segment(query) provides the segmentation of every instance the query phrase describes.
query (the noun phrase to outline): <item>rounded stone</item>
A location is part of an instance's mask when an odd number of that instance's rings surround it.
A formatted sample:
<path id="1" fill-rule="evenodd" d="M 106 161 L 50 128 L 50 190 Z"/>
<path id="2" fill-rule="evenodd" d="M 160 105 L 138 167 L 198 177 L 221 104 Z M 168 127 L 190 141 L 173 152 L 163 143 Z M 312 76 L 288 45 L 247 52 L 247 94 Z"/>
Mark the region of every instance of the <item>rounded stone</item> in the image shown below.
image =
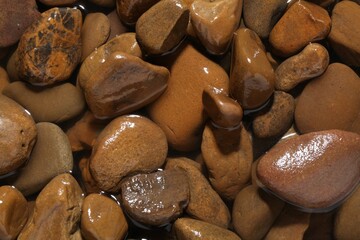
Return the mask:
<path id="1" fill-rule="evenodd" d="M 60 6 L 69 6 L 77 2 L 79 0 L 40 0 L 38 1 L 45 5 L 50 6 L 55 6 L 53 7 Z"/>
<path id="2" fill-rule="evenodd" d="M 129 25 L 135 25 L 137 21 L 140 17 L 143 14 L 150 8 L 158 2 L 161 0 L 116 0 L 116 10 L 120 19 L 126 24 Z"/>

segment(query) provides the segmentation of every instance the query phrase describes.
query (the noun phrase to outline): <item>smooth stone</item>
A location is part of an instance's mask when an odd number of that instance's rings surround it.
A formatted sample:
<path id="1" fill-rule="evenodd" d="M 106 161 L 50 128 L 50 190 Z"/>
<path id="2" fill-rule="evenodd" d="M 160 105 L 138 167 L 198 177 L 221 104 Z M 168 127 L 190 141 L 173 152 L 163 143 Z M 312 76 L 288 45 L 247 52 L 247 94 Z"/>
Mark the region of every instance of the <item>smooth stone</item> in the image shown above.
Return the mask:
<path id="1" fill-rule="evenodd" d="M 168 159 L 165 168 L 167 170 L 175 169 L 184 171 L 188 179 L 190 190 L 190 196 L 188 205 L 186 209 L 186 213 L 191 216 L 195 218 L 218 226 L 226 229 L 229 227 L 230 219 L 231 219 L 229 210 L 223 201 L 217 193 L 213 189 L 208 181 L 199 169 L 200 167 L 197 163 L 190 159 L 182 157 L 178 158 Z"/>
<path id="2" fill-rule="evenodd" d="M 360 205 L 360 189 L 359 186 L 355 192 L 341 205 L 337 212 L 335 216 L 334 227 L 333 231 L 335 239 L 357 239 L 360 235 L 360 231 L 358 223 L 359 223 Z"/>
<path id="3" fill-rule="evenodd" d="M 207 124 L 204 130 L 202 139 L 201 150 L 203 159 L 209 174 L 209 180 L 212 186 L 220 196 L 227 200 L 234 200 L 238 192 L 247 185 L 250 180 L 251 174 L 251 168 L 253 160 L 253 154 L 252 143 L 249 132 L 246 131 L 245 127 L 241 126 L 235 129 L 223 129 L 215 127 L 210 124 Z"/>
<path id="4" fill-rule="evenodd" d="M 290 7 L 275 25 L 271 31 L 269 37 L 269 41 L 275 54 L 283 57 L 287 57 L 295 54 L 298 52 L 309 43 L 325 39 L 329 34 L 331 26 L 331 20 L 327 11 L 316 4 L 305 1 L 297 1 Z"/>
<path id="5" fill-rule="evenodd" d="M 338 129 L 351 131 L 360 133 L 360 119 L 359 115 L 360 103 L 360 79 L 358 76 L 352 69 L 345 65 L 340 63 L 334 63 L 329 65 L 326 71 L 320 76 L 310 81 L 306 86 L 298 98 L 295 111 L 295 122 L 297 127 L 301 133 L 305 133 L 331 129 Z"/>
<path id="6" fill-rule="evenodd" d="M 75 240 L 82 240 L 79 228 L 79 224 L 81 215 L 81 208 L 83 200 L 83 192 L 74 177 L 67 173 L 59 175 L 51 180 L 36 198 L 33 216 L 29 223 L 26 226 L 19 235 L 18 240 L 32 239 L 43 240 L 55 239 L 62 240 L 66 240 L 70 239 Z"/>
<path id="7" fill-rule="evenodd" d="M 108 18 L 105 14 L 98 12 L 92 13 L 86 15 L 81 31 L 82 49 L 82 53 L 81 62 L 88 56 L 97 48 L 106 42 L 109 36 L 110 32 L 110 22 Z"/>
<path id="8" fill-rule="evenodd" d="M 18 45 L 15 65 L 18 72 L 19 78 L 34 85 L 48 85 L 63 81 L 68 79 L 77 66 L 81 59 L 81 38 L 80 36 L 82 24 L 82 15 L 80 10 L 69 8 L 52 8 L 42 13 L 41 18 L 28 27 L 22 36 Z"/>
<path id="9" fill-rule="evenodd" d="M 195 33 L 198 38 L 207 51 L 213 54 L 224 54 L 228 49 L 233 37 L 233 33 L 235 32 L 239 25 L 242 13 L 243 0 L 196 0 L 191 4 L 190 11 L 190 17 L 192 26 Z"/>
<path id="10" fill-rule="evenodd" d="M 246 28 L 240 28 L 235 32 L 233 44 L 232 62 L 230 76 L 230 95 L 236 100 L 237 100 L 243 109 L 252 109 L 257 108 L 264 104 L 270 97 L 273 94 L 275 77 L 274 71 L 266 55 L 264 46 L 259 38 L 254 31 Z"/>
<path id="11" fill-rule="evenodd" d="M 11 82 L 3 91 L 2 93 L 20 104 L 30 112 L 35 122 L 47 122 L 60 123 L 75 117 L 82 113 L 85 107 L 85 100 L 81 90 L 70 83 L 64 83 L 59 85 L 51 86 L 47 88 L 34 86 L 21 81 Z"/>
<path id="12" fill-rule="evenodd" d="M 240 105 L 234 100 L 220 90 L 211 86 L 209 86 L 204 89 L 202 96 L 202 101 L 204 109 L 209 116 L 210 119 L 218 126 L 225 128 L 232 128 L 238 126 L 241 122 L 243 115 L 243 111 Z"/>
<path id="13" fill-rule="evenodd" d="M 92 176 L 90 171 L 89 164 L 89 160 L 90 156 L 87 154 L 81 158 L 79 162 L 79 169 L 81 173 L 81 180 L 83 184 L 85 191 L 87 194 L 96 193 L 100 193 L 101 191 L 99 187 L 97 186 L 96 182 Z"/>
<path id="14" fill-rule="evenodd" d="M 113 200 L 103 195 L 97 194 L 91 194 L 85 197 L 82 207 L 81 222 L 81 232 L 83 237 L 88 240 L 97 239 L 125 239 L 128 229 L 128 224 L 124 214 L 120 206 Z"/>
<path id="15" fill-rule="evenodd" d="M 360 67 L 360 31 L 358 31 L 358 24 L 360 20 L 360 5 L 354 2 L 348 1 L 341 1 L 335 5 L 331 15 L 332 25 L 330 33 L 328 38 L 331 46 L 343 62 L 348 65 Z"/>
<path id="16" fill-rule="evenodd" d="M 27 221 L 29 213 L 27 202 L 23 195 L 16 188 L 9 186 L 1 186 L 0 189 L 0 239 L 5 240 L 12 240 L 16 238 L 25 225 Z"/>
<path id="17" fill-rule="evenodd" d="M 178 218 L 175 222 L 172 228 L 174 235 L 177 240 L 216 240 L 220 239 L 225 240 L 240 240 L 239 236 L 231 231 L 206 222 L 189 218 Z"/>
<path id="18" fill-rule="evenodd" d="M 36 1 L 34 0 L 2 0 L 0 4 L 0 9 L 2 9 L 0 16 L 0 48 L 7 47 L 13 45 L 18 42 L 21 36 L 30 25 L 35 21 L 40 18 L 40 13 L 37 8 Z"/>
<path id="19" fill-rule="evenodd" d="M 306 230 L 303 237 L 304 240 L 320 239 L 329 240 L 333 239 L 334 223 L 334 219 L 335 211 L 330 211 L 332 212 L 324 213 L 315 213 L 311 214 L 310 219 L 309 227 Z"/>
<path id="20" fill-rule="evenodd" d="M 0 97 L 0 152 L 1 152 L 0 159 L 0 176 L 11 172 L 15 170 L 25 163 L 28 159 L 35 143 L 36 142 L 37 132 L 34 121 L 29 112 L 20 105 L 11 99 L 1 94 Z"/>
<path id="21" fill-rule="evenodd" d="M 2 93 L 3 89 L 8 85 L 10 84 L 10 80 L 6 70 L 2 67 L 0 67 L 0 93 Z"/>
<path id="22" fill-rule="evenodd" d="M 261 158 L 257 167 L 257 176 L 259 180 L 264 187 L 286 201 L 300 208 L 305 211 L 322 212 L 330 211 L 350 194 L 358 184 L 360 179 L 359 163 L 360 155 L 360 135 L 350 132 L 338 130 L 329 130 L 304 134 L 281 142 L 276 145 L 266 153 Z"/>
<path id="23" fill-rule="evenodd" d="M 116 4 L 116 0 L 87 0 L 90 2 L 102 7 L 110 8 L 114 8 Z"/>
<path id="24" fill-rule="evenodd" d="M 164 0 L 157 3 L 140 16 L 136 23 L 135 29 L 136 33 L 136 38 L 143 50 L 149 54 L 156 55 L 165 53 L 169 51 L 179 44 L 181 40 L 185 37 L 187 27 L 189 20 L 189 10 L 185 4 L 180 0 Z"/>
<path id="25" fill-rule="evenodd" d="M 252 123 L 253 132 L 256 137 L 261 138 L 268 138 L 280 136 L 284 134 L 291 126 L 293 122 L 294 115 L 295 109 L 295 102 L 294 98 L 290 94 L 280 91 L 275 91 L 273 96 L 273 100 L 269 110 L 262 114 L 257 115 L 254 119 Z"/>
<path id="26" fill-rule="evenodd" d="M 17 173 L 6 180 L 8 184 L 14 186 L 26 196 L 36 193 L 46 186 L 53 178 L 60 174 L 71 172 L 73 168 L 73 158 L 68 138 L 61 128 L 52 123 L 46 122 L 36 123 L 37 133 L 37 140 L 30 157 L 25 166 L 19 169 Z"/>
<path id="27" fill-rule="evenodd" d="M 299 84 L 305 81 L 319 76 L 324 73 L 329 64 L 329 54 L 326 48 L 321 45 L 317 43 L 310 43 L 299 53 L 287 59 L 281 63 L 275 71 L 275 87 L 277 90 L 286 91 L 286 92 L 291 90 Z"/>
<path id="28" fill-rule="evenodd" d="M 110 12 L 107 16 L 109 20 L 110 24 L 110 34 L 107 41 L 108 41 L 121 34 L 128 32 L 129 30 L 122 22 L 119 17 L 115 8 L 114 10 Z"/>
<path id="29" fill-rule="evenodd" d="M 247 239 L 260 240 L 264 237 L 275 221 L 278 216 L 281 212 L 284 206 L 284 202 L 277 198 L 265 192 L 261 189 L 254 185 L 249 185 L 238 193 L 235 199 L 233 206 L 232 214 L 232 218 L 234 229 L 239 236 L 243 239 Z"/>
<path id="30" fill-rule="evenodd" d="M 167 63 L 173 62 L 168 68 L 170 71 L 170 77 L 168 81 L 168 88 L 155 102 L 148 107 L 149 116 L 156 124 L 160 126 L 165 133 L 170 146 L 174 149 L 180 151 L 192 151 L 200 146 L 202 132 L 206 119 L 203 113 L 202 96 L 203 90 L 209 85 L 221 90 L 227 94 L 228 90 L 229 79 L 227 73 L 217 64 L 207 58 L 188 43 L 184 48 L 178 52 L 174 59 L 167 61 Z"/>
<path id="31" fill-rule="evenodd" d="M 7 64 L 6 65 L 6 70 L 10 79 L 10 82 L 19 81 L 21 81 L 20 80 L 16 67 L 16 63 L 17 51 L 15 50 L 11 55 L 8 60 Z"/>
<path id="32" fill-rule="evenodd" d="M 137 21 L 140 17 L 142 15 L 149 9 L 154 5 L 160 1 L 161 0 L 116 0 L 116 10 L 118 15 L 122 22 L 123 22 L 128 25 L 135 25 Z"/>
<path id="33" fill-rule="evenodd" d="M 111 192 L 117 192 L 120 188 L 120 181 L 127 175 L 137 173 L 145 173 L 155 171 L 164 164 L 167 154 L 168 147 L 165 134 L 157 125 L 150 120 L 144 117 L 136 115 L 124 115 L 111 121 L 100 134 L 95 142 L 90 160 L 90 171 L 100 189 Z"/>
<path id="34" fill-rule="evenodd" d="M 310 213 L 301 212 L 290 207 L 286 206 L 278 217 L 265 237 L 264 240 L 285 240 L 289 239 L 298 240 L 303 240 L 305 232 L 309 226 L 310 218 Z"/>
<path id="35" fill-rule="evenodd" d="M 272 29 L 277 22 L 285 11 L 289 2 L 285 0 L 270 0 L 266 1 L 260 0 L 244 0 L 243 16 L 245 25 L 250 29 L 257 33 L 260 38 L 268 38 L 269 35 Z"/>
<path id="36" fill-rule="evenodd" d="M 70 6 L 78 1 L 79 0 L 40 0 L 38 1 L 47 6 L 57 7 L 58 6 Z"/>
<path id="37" fill-rule="evenodd" d="M 148 174 L 140 174 L 124 179 L 121 184 L 121 198 L 122 206 L 127 213 L 136 221 L 151 226 L 163 226 L 178 218 L 183 212 L 189 201 L 189 186 L 186 174 L 180 170 L 166 170 Z"/>

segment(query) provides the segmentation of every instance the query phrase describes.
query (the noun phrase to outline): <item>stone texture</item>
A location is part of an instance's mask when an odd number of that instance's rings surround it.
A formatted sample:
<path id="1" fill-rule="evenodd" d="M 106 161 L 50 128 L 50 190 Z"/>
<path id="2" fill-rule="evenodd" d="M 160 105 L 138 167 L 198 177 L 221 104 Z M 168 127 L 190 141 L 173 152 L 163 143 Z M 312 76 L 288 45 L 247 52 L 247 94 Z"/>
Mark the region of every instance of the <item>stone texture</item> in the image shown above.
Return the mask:
<path id="1" fill-rule="evenodd" d="M 44 4 L 44 5 L 51 6 L 69 6 L 77 2 L 77 0 L 40 0 L 38 1 Z"/>
<path id="2" fill-rule="evenodd" d="M 35 85 L 47 85 L 68 79 L 80 61 L 81 57 L 81 40 L 80 36 L 82 23 L 82 16 L 80 11 L 76 9 L 66 8 L 52 8 L 42 13 L 40 19 L 28 27 L 21 38 L 18 46 L 16 60 L 15 64 L 20 78 Z"/>
<path id="3" fill-rule="evenodd" d="M 116 0 L 89 0 L 90 2 L 102 7 L 110 8 L 114 8 L 116 4 Z"/>
<path id="4" fill-rule="evenodd" d="M 6 70 L 4 68 L 0 67 L 0 92 L 1 94 L 3 90 L 10 82 L 10 80 Z"/>
<path id="5" fill-rule="evenodd" d="M 354 133 L 337 130 L 329 130 L 304 134 L 281 142 L 268 151 L 261 159 L 257 167 L 257 175 L 260 182 L 268 189 L 288 202 L 306 210 L 318 211 L 330 211 L 336 204 L 344 199 L 354 188 L 358 184 L 360 177 L 359 167 L 360 145 L 360 136 Z"/>
<path id="6" fill-rule="evenodd" d="M 96 182 L 91 174 L 89 166 L 89 158 L 90 158 L 89 154 L 84 154 L 86 155 L 82 157 L 79 162 L 79 169 L 81 173 L 81 177 L 82 183 L 87 194 L 96 193 L 100 193 L 101 191 L 99 187 L 97 186 Z"/>
<path id="7" fill-rule="evenodd" d="M 164 164 L 168 148 L 165 135 L 159 127 L 147 118 L 136 115 L 124 115 L 111 121 L 101 133 L 97 139 L 94 145 L 90 161 L 90 171 L 100 189 L 105 191 L 116 192 L 120 189 L 120 181 L 127 175 L 142 172 L 144 173 L 156 170 Z"/>
<path id="8" fill-rule="evenodd" d="M 200 144 L 202 131 L 206 118 L 203 113 L 202 96 L 203 90 L 209 85 L 222 90 L 228 94 L 228 77 L 225 71 L 218 65 L 207 58 L 199 52 L 191 45 L 187 44 L 184 49 L 180 50 L 174 58 L 170 60 L 165 60 L 169 65 L 170 73 L 170 77 L 168 81 L 168 88 L 159 99 L 149 106 L 148 110 L 150 118 L 162 128 L 166 135 L 170 146 L 174 149 L 180 151 L 191 151 L 197 148 Z"/>
<path id="9" fill-rule="evenodd" d="M 109 20 L 110 24 L 110 34 L 108 38 L 108 41 L 121 34 L 128 32 L 129 30 L 121 21 L 117 13 L 116 9 L 112 10 L 107 16 Z"/>
<path id="10" fill-rule="evenodd" d="M 3 91 L 3 94 L 19 103 L 29 111 L 36 122 L 47 122 L 60 123 L 75 117 L 82 113 L 85 107 L 85 100 L 81 90 L 70 83 L 66 83 L 59 85 L 52 86 L 47 88 L 33 86 L 24 82 L 18 81 L 10 83 Z"/>
<path id="11" fill-rule="evenodd" d="M 118 15 L 123 22 L 129 25 L 135 25 L 140 16 L 143 14 L 150 8 L 154 5 L 160 1 L 158 0 L 116 0 L 116 10 L 118 14 Z"/>
<path id="12" fill-rule="evenodd" d="M 330 240 L 334 238 L 333 236 L 334 226 L 334 216 L 335 211 L 329 211 L 331 212 L 323 213 L 312 214 L 311 213 L 309 226 L 305 232 L 303 239 L 305 240 L 318 239 Z"/>

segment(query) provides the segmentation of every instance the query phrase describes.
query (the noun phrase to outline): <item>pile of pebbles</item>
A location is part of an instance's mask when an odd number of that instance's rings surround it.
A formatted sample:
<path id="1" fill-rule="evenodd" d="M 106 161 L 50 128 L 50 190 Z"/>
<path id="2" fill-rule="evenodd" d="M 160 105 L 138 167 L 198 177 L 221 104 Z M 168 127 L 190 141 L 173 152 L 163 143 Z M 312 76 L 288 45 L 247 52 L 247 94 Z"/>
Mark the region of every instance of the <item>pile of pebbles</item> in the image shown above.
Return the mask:
<path id="1" fill-rule="evenodd" d="M 0 5 L 0 228 L 0 239 L 61 239 L 115 239 L 205 239 L 242 240 L 265 239 L 360 239 L 360 188 L 360 46 L 360 2 L 328 0 L 161 0 L 1 0 Z"/>

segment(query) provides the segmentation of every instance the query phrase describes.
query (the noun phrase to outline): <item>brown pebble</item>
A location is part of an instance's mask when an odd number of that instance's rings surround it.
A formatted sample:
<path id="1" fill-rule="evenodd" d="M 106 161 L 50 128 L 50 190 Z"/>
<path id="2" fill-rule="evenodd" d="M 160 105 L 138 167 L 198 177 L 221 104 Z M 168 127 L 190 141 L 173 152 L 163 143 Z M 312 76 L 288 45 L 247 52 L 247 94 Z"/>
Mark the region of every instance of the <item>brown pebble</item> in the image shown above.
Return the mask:
<path id="1" fill-rule="evenodd" d="M 205 110 L 209 116 L 212 121 L 217 125 L 224 128 L 230 128 L 235 127 L 239 125 L 242 119 L 243 115 L 243 111 L 240 105 L 226 94 L 221 91 L 221 90 L 211 86 L 209 86 L 204 89 L 202 96 L 202 102 Z"/>
<path id="2" fill-rule="evenodd" d="M 328 52 L 325 47 L 319 44 L 315 43 L 310 43 L 298 54 L 291 57 L 282 62 L 278 67 L 275 72 L 276 79 L 275 82 L 275 89 L 283 91 L 289 91 L 300 83 L 318 76 L 324 73 L 329 64 L 329 56 Z"/>
<path id="3" fill-rule="evenodd" d="M 9 186 L 1 186 L 0 189 L 0 239 L 5 240 L 11 240 L 16 238 L 25 225 L 29 216 L 29 212 L 27 202 L 23 195 L 16 188 Z"/>
<path id="4" fill-rule="evenodd" d="M 298 52 L 309 43 L 326 38 L 330 31 L 331 25 L 331 20 L 327 11 L 318 5 L 305 1 L 297 1 L 289 8 L 276 24 L 270 33 L 269 38 L 270 43 L 273 48 L 273 52 L 284 57 L 293 55 Z"/>
<path id="5" fill-rule="evenodd" d="M 85 197 L 82 207 L 81 222 L 81 232 L 83 237 L 88 240 L 97 239 L 112 239 L 116 240 L 120 239 L 124 239 L 127 234 L 128 228 L 128 224 L 124 214 L 120 206 L 113 200 L 103 195 L 97 194 L 91 194 Z"/>
<path id="6" fill-rule="evenodd" d="M 50 6 L 55 6 L 53 7 L 60 6 L 68 6 L 72 5 L 78 1 L 79 0 L 40 0 L 38 1 L 45 5 Z"/>
<path id="7" fill-rule="evenodd" d="M 129 31 L 129 30 L 121 21 L 116 11 L 116 9 L 112 10 L 107 16 L 109 20 L 110 26 L 110 34 L 108 38 L 108 41 L 121 34 Z"/>
<path id="8" fill-rule="evenodd" d="M 140 16 L 143 14 L 150 8 L 158 2 L 161 0 L 116 0 L 116 10 L 120 19 L 126 24 L 129 25 L 135 25 Z"/>
<path id="9" fill-rule="evenodd" d="M 0 176 L 11 172 L 15 170 L 25 163 L 29 157 L 36 141 L 37 133 L 34 121 L 28 111 L 11 99 L 1 94 L 0 97 L 0 120 L 1 124 L 0 127 L 1 132 L 0 139 L 0 163 L 1 161 L 0 170 Z"/>
<path id="10" fill-rule="evenodd" d="M 257 175 L 260 182 L 268 189 L 286 201 L 307 211 L 325 212 L 331 210 L 337 204 L 346 198 L 358 183 L 360 179 L 360 173 L 357 167 L 359 163 L 360 155 L 360 135 L 354 133 L 337 130 L 329 130 L 305 134 L 280 142 L 271 149 L 261 158 L 257 168 Z"/>
<path id="11" fill-rule="evenodd" d="M 6 71 L 7 71 L 9 78 L 11 82 L 18 81 L 20 81 L 18 73 L 16 67 L 16 60 L 17 54 L 16 49 L 11 55 L 9 59 L 8 60 L 6 67 Z"/>
<path id="12" fill-rule="evenodd" d="M 8 84 L 9 86 L 10 80 L 6 70 L 4 68 L 0 67 L 0 92 L 1 94 L 3 90 Z"/>
<path id="13" fill-rule="evenodd" d="M 35 85 L 48 85 L 57 82 L 67 80 L 75 69 L 81 59 L 81 40 L 80 36 L 82 23 L 82 16 L 80 10 L 69 8 L 52 8 L 42 13 L 40 19 L 28 27 L 21 38 L 18 46 L 16 60 L 15 64 L 20 78 L 21 79 Z"/>
<path id="14" fill-rule="evenodd" d="M 136 23 L 136 38 L 143 50 L 149 54 L 162 54 L 167 52 L 174 48 L 184 38 L 189 20 L 189 10 L 185 4 L 180 0 L 164 0 L 158 2 L 143 14 L 141 16 Z"/>
<path id="15" fill-rule="evenodd" d="M 235 32 L 233 44 L 232 62 L 231 66 L 230 81 L 230 95 L 236 100 L 237 100 L 243 109 L 253 109 L 261 106 L 268 100 L 273 93 L 275 77 L 274 71 L 266 55 L 265 49 L 259 37 L 252 30 L 245 28 L 240 28 Z"/>
<path id="16" fill-rule="evenodd" d="M 189 186 L 187 177 L 183 171 L 179 170 L 166 170 L 148 174 L 140 174 L 124 179 L 121 184 L 121 192 L 122 206 L 127 213 L 136 221 L 147 225 L 158 226 L 163 226 L 178 218 L 183 212 L 189 201 Z"/>
<path id="17" fill-rule="evenodd" d="M 117 0 L 87 0 L 90 2 L 102 7 L 111 8 L 115 7 L 116 1 Z"/>
<path id="18" fill-rule="evenodd" d="M 329 240 L 333 239 L 333 230 L 335 211 L 330 211 L 332 212 L 324 213 L 312 213 L 310 217 L 310 221 L 309 226 L 306 231 L 303 238 L 305 240 L 320 239 Z"/>
<path id="19" fill-rule="evenodd" d="M 85 191 L 87 194 L 96 193 L 100 193 L 101 191 L 99 187 L 97 185 L 91 174 L 89 167 L 89 160 L 90 156 L 88 154 L 84 154 L 86 155 L 82 157 L 79 162 L 79 169 L 81 173 L 81 179 L 85 189 Z"/>
<path id="20" fill-rule="evenodd" d="M 124 115 L 111 121 L 101 133 L 97 139 L 94 145 L 90 161 L 90 171 L 100 189 L 111 192 L 117 192 L 120 188 L 119 184 L 122 179 L 130 174 L 139 173 L 139 172 L 146 173 L 156 170 L 164 164 L 168 148 L 166 138 L 164 133 L 155 123 L 144 117 L 136 115 Z"/>

